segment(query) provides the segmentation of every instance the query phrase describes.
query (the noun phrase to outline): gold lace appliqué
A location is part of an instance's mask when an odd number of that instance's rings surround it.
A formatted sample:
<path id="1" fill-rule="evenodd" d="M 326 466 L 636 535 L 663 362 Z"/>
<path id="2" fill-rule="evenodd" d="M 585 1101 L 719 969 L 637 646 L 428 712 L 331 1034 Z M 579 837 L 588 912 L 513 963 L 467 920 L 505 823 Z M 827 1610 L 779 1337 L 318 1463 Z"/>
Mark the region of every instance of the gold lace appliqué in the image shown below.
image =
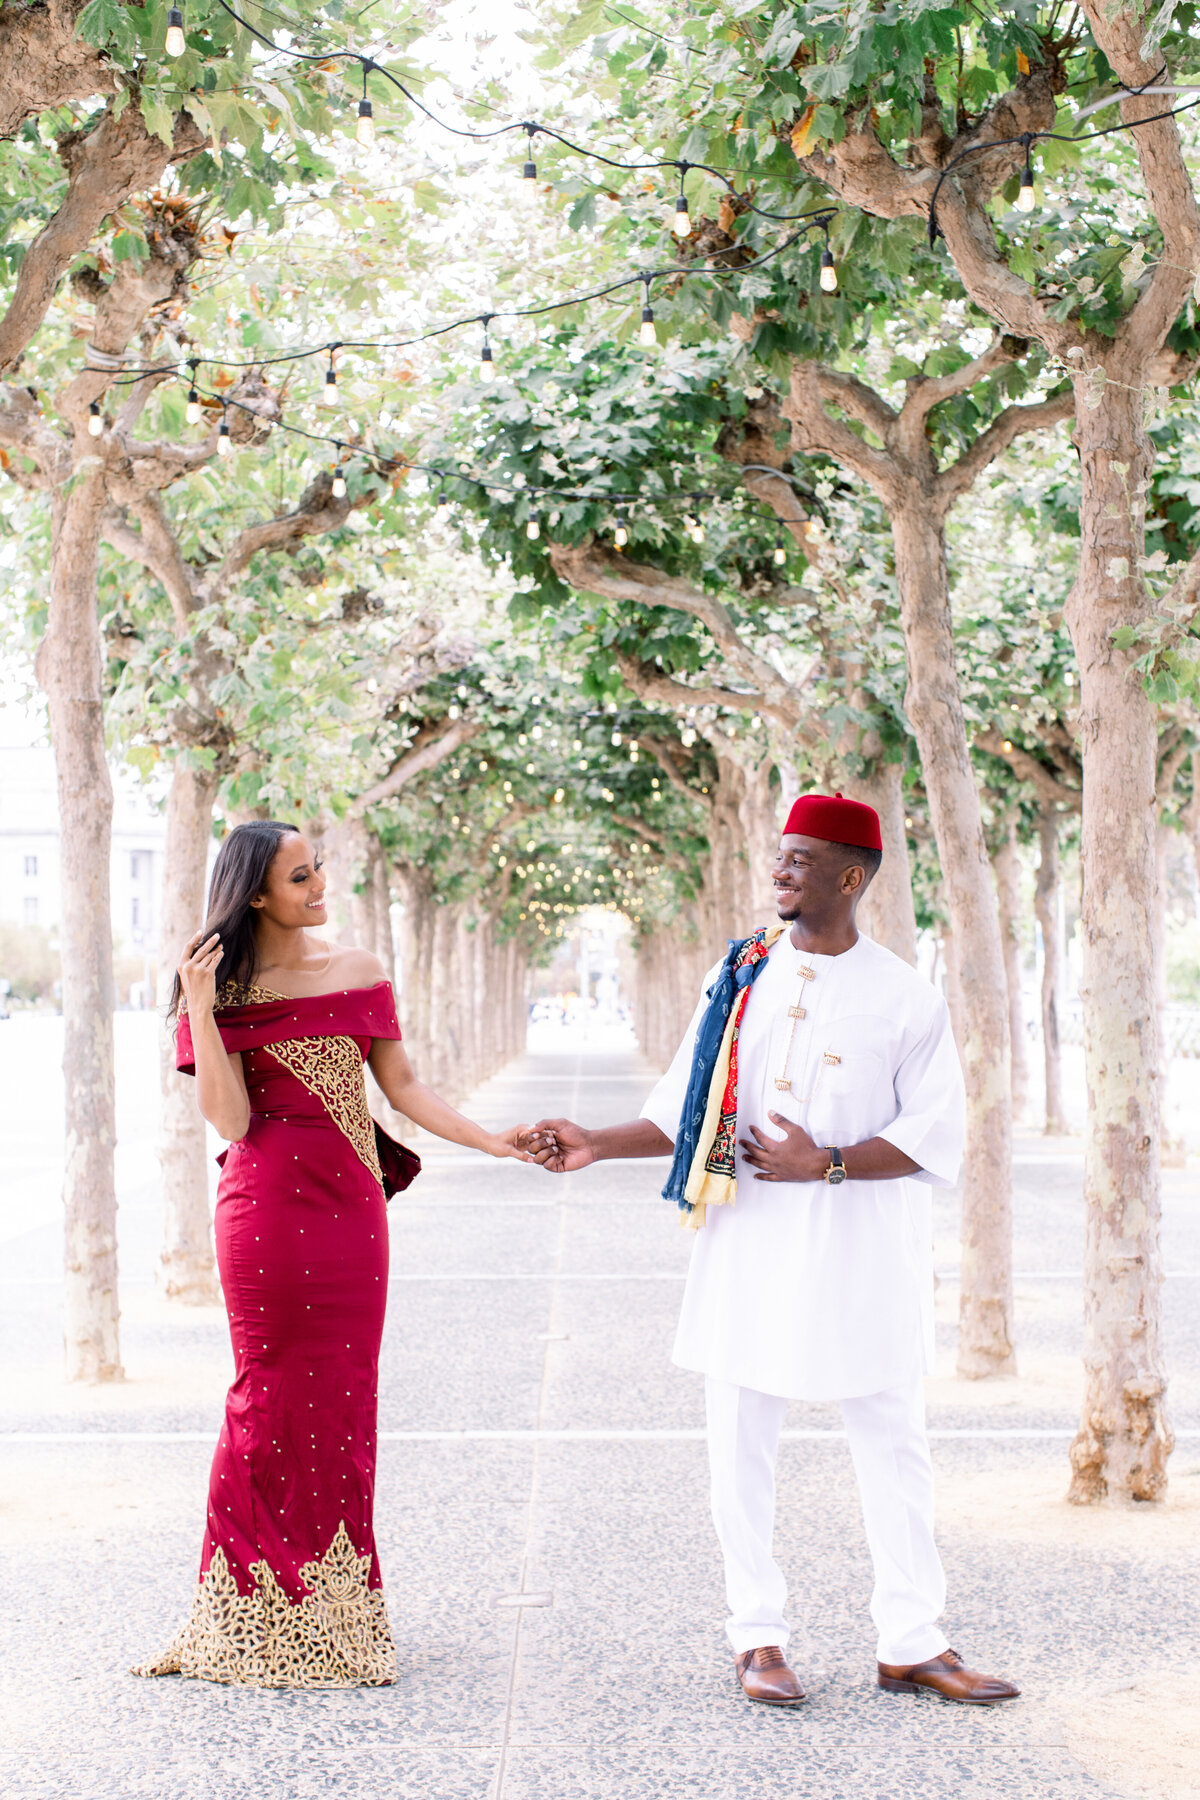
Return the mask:
<path id="1" fill-rule="evenodd" d="M 361 1051 L 353 1038 L 339 1036 L 292 1039 L 264 1046 L 264 1052 L 277 1060 L 320 1100 L 375 1179 L 382 1182 L 372 1119 L 367 1104 Z"/>
<path id="2" fill-rule="evenodd" d="M 390 1684 L 396 1677 L 396 1654 L 382 1590 L 368 1587 L 371 1558 L 358 1556 L 342 1523 L 323 1559 L 302 1565 L 300 1578 L 310 1590 L 298 1603 L 288 1600 L 265 1559 L 251 1566 L 254 1591 L 240 1595 L 223 1550 L 218 1546 L 198 1586 L 189 1621 L 163 1656 L 132 1671 L 141 1676 L 176 1674 L 230 1684 L 272 1688 L 317 1688 Z"/>
<path id="3" fill-rule="evenodd" d="M 216 990 L 214 1001 L 214 1011 L 248 1005 L 287 1000 L 289 996 L 253 983 L 243 985 L 229 980 Z M 186 997 L 181 997 L 177 1014 L 183 1018 L 189 1013 Z"/>

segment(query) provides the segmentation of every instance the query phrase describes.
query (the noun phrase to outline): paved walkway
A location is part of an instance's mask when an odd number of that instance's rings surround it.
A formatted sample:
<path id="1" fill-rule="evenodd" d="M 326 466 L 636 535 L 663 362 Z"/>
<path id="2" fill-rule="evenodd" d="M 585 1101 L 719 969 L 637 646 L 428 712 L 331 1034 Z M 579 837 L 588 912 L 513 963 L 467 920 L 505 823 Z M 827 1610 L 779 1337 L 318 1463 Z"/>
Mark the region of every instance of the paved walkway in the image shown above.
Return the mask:
<path id="1" fill-rule="evenodd" d="M 431 1146 L 423 1179 L 392 1206 L 393 1278 L 382 1364 L 378 1534 L 402 1677 L 392 1690 L 278 1694 L 128 1677 L 126 1667 L 166 1642 L 188 1602 L 200 1543 L 207 1467 L 230 1363 L 223 1313 L 168 1309 L 150 1280 L 158 1226 L 143 1107 L 129 1083 L 122 1226 L 127 1384 L 115 1394 L 67 1389 L 57 1380 L 57 1248 L 35 1115 L 23 1118 L 12 1170 L 21 1215 L 5 1220 L 0 1460 L 4 1608 L 0 1612 L 0 1794 L 7 1800 L 291 1800 L 305 1795 L 434 1800 L 800 1800 L 1075 1800 L 1193 1793 L 1180 1721 L 1191 1707 L 1200 1486 L 1200 1209 L 1195 1176 L 1170 1176 L 1168 1330 L 1179 1441 L 1170 1508 L 1139 1517 L 1083 1514 L 1062 1504 L 1066 1450 L 1076 1415 L 1081 1231 L 1078 1144 L 1025 1141 L 1018 1166 L 1021 1380 L 980 1389 L 942 1376 L 930 1385 L 952 1638 L 976 1663 L 1017 1677 L 1027 1697 L 1011 1708 L 973 1712 L 874 1690 L 868 1563 L 836 1410 L 795 1406 L 781 1455 L 778 1548 L 793 1585 L 794 1661 L 808 1679 L 812 1703 L 795 1713 L 750 1706 L 738 1694 L 724 1640 L 721 1575 L 707 1509 L 700 1382 L 668 1362 L 688 1241 L 658 1193 L 660 1164 L 608 1165 L 564 1179 Z M 529 1055 L 477 1095 L 473 1111 L 498 1123 L 563 1111 L 600 1124 L 636 1113 L 650 1074 L 631 1049 Z M 952 1349 L 956 1221 L 952 1196 L 940 1203 L 938 1255 L 945 1349 Z M 152 1083 L 150 1045 L 129 1024 L 124 1065 Z M 1148 1730 L 1156 1748 L 1137 1781 L 1126 1771 Z"/>

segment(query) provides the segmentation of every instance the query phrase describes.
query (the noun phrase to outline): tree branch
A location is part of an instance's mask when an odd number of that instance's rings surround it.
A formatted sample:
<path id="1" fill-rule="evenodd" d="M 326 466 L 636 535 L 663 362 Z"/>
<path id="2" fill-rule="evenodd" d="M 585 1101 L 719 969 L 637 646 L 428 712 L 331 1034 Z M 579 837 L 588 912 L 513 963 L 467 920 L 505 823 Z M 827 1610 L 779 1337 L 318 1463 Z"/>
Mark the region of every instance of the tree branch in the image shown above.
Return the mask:
<path id="1" fill-rule="evenodd" d="M 1082 808 L 1082 789 L 1068 786 L 1032 754 L 1002 738 L 998 731 L 990 730 L 977 735 L 974 740 L 975 747 L 1008 763 L 1018 777 L 1032 786 L 1045 809 L 1080 812 Z"/>
<path id="2" fill-rule="evenodd" d="M 190 628 L 190 615 L 198 604 L 193 579 L 157 495 L 144 495 L 137 500 L 136 513 L 140 530 L 134 531 L 123 513 L 116 508 L 108 508 L 101 523 L 104 537 L 119 553 L 142 565 L 162 586 L 170 602 L 177 634 L 183 638 Z"/>
<path id="3" fill-rule="evenodd" d="M 765 660 L 743 642 L 726 607 L 716 598 L 682 579 L 631 561 L 595 543 L 572 546 L 550 544 L 551 563 L 560 577 L 578 590 L 647 605 L 664 605 L 688 613 L 704 622 L 734 673 L 757 688 L 762 696 L 760 709 L 793 730 L 801 728 L 802 704 L 798 691 Z"/>
<path id="4" fill-rule="evenodd" d="M 1185 164 L 1177 122 L 1168 116 L 1131 132 L 1150 209 L 1163 235 L 1163 254 L 1144 292 L 1118 326 L 1115 336 L 1116 355 L 1108 369 L 1130 381 L 1142 378 L 1146 358 L 1160 348 L 1187 299 L 1200 258 L 1200 215 L 1190 174 Z M 1107 5 L 1104 0 L 1081 0 L 1093 37 L 1124 86 L 1136 87 L 1150 84 L 1162 64 L 1156 45 L 1147 56 L 1147 23 L 1154 14 L 1131 7 Z M 1161 96 L 1133 97 L 1120 102 L 1121 119 L 1128 124 L 1165 110 Z"/>
<path id="5" fill-rule="evenodd" d="M 761 711 L 763 697 L 759 691 L 740 691 L 716 687 L 693 687 L 663 673 L 653 666 L 618 650 L 616 661 L 627 687 L 641 699 L 677 714 L 693 707 L 714 706 L 746 711 Z"/>
<path id="6" fill-rule="evenodd" d="M 328 470 L 322 470 L 308 487 L 295 510 L 245 528 L 238 536 L 220 563 L 207 587 L 207 599 L 220 603 L 236 578 L 257 554 L 265 550 L 277 550 L 303 537 L 325 533 L 343 524 L 357 504 L 366 504 L 366 499 L 356 502 L 347 496 L 335 500 L 332 495 L 332 476 Z"/>
<path id="7" fill-rule="evenodd" d="M 417 776 L 438 765 L 484 730 L 484 722 L 464 719 L 452 720 L 446 718 L 435 722 L 425 721 L 413 741 L 381 780 L 358 796 L 350 809 L 351 816 L 359 817 L 371 806 L 393 795 Z"/>
<path id="8" fill-rule="evenodd" d="M 841 377 L 809 361 L 793 360 L 789 393 L 781 408 L 784 416 L 791 422 L 794 449 L 828 454 L 859 475 L 885 502 L 898 497 L 902 478 L 894 460 L 886 452 L 869 445 L 844 423 L 831 417 L 823 403 L 826 397 L 861 419 L 868 411 L 862 396 L 872 391 L 850 377 Z M 874 395 L 877 404 L 871 429 L 884 436 L 897 416 Z"/>
<path id="9" fill-rule="evenodd" d="M 1075 401 L 1072 386 L 1064 385 L 1043 401 L 1027 405 L 1013 405 L 1004 409 L 957 460 L 937 476 L 937 488 L 947 510 L 972 486 L 982 471 L 1024 433 L 1048 427 L 1074 417 Z"/>
<path id="10" fill-rule="evenodd" d="M 103 51 L 79 38 L 75 26 L 87 0 L 48 0 L 42 5 L 31 5 L 25 0 L 4 0 L 0 7 L 0 66 L 6 73 L 0 92 L 0 139 L 11 139 L 24 120 L 71 102 L 114 93 L 117 75 Z"/>
<path id="11" fill-rule="evenodd" d="M 12 368 L 44 319 L 60 279 L 73 261 L 90 243 L 104 218 L 134 196 L 158 184 L 167 166 L 196 154 L 205 145 L 204 135 L 188 114 L 180 114 L 175 121 L 173 145 L 169 146 L 148 132 L 135 101 L 116 118 L 110 105 L 94 128 L 65 135 L 57 147 L 69 174 L 67 193 L 57 211 L 26 250 L 9 306 L 0 320 L 0 372 Z M 0 18 L 11 16 L 17 9 L 6 5 Z M 129 333 L 114 347 L 123 351 Z"/>

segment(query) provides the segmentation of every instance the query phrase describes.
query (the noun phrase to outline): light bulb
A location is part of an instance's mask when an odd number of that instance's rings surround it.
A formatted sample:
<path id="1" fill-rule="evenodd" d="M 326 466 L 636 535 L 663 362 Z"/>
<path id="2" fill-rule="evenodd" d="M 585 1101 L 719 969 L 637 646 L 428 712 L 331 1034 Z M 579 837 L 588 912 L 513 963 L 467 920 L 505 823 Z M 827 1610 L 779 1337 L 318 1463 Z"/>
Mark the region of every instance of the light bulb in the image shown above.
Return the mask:
<path id="1" fill-rule="evenodd" d="M 628 544 L 629 535 L 626 523 L 623 515 L 619 514 L 614 534 L 614 544 L 618 549 L 623 548 Z"/>
<path id="2" fill-rule="evenodd" d="M 217 451 L 218 455 L 224 457 L 229 455 L 231 447 L 230 430 L 227 420 L 222 418 L 218 430 Z"/>
<path id="3" fill-rule="evenodd" d="M 376 136 L 372 104 L 365 96 L 359 103 L 356 130 L 356 139 L 359 145 L 365 148 L 370 148 L 375 144 Z"/>
<path id="4" fill-rule="evenodd" d="M 690 218 L 687 198 L 685 194 L 681 192 L 675 202 L 675 211 L 672 227 L 674 234 L 682 239 L 690 236 L 692 227 Z"/>
<path id="5" fill-rule="evenodd" d="M 90 436 L 97 438 L 103 434 L 104 422 L 98 402 L 92 401 L 89 406 L 88 432 Z"/>
<path id="6" fill-rule="evenodd" d="M 325 375 L 323 393 L 323 404 L 327 407 L 336 407 L 338 402 L 337 376 L 335 368 L 331 359 Z"/>
<path id="7" fill-rule="evenodd" d="M 705 532 L 704 528 L 701 524 L 697 523 L 691 533 L 693 542 L 698 545 L 702 545 L 705 541 Z"/>
<path id="8" fill-rule="evenodd" d="M 655 328 L 653 311 L 648 303 L 642 309 L 639 333 L 639 343 L 645 348 L 656 348 L 658 342 Z"/>
<path id="9" fill-rule="evenodd" d="M 482 347 L 480 357 L 479 378 L 482 382 L 489 383 L 495 378 L 495 367 L 491 345 L 486 340 Z"/>
<path id="10" fill-rule="evenodd" d="M 1016 209 L 1029 214 L 1036 209 L 1037 202 L 1034 184 L 1034 176 L 1031 166 L 1027 163 L 1021 173 L 1019 188 L 1015 203 Z"/>
<path id="11" fill-rule="evenodd" d="M 438 523 L 443 524 L 450 518 L 451 506 L 443 491 L 439 493 L 435 515 Z"/>
<path id="12" fill-rule="evenodd" d="M 190 425 L 198 424 L 202 416 L 202 410 L 197 390 L 194 386 L 189 388 L 185 413 L 186 422 Z"/>
<path id="13" fill-rule="evenodd" d="M 781 534 L 777 539 L 773 554 L 773 561 L 776 566 L 783 566 L 786 562 L 786 551 Z"/>
<path id="14" fill-rule="evenodd" d="M 177 57 L 183 54 L 186 48 L 183 14 L 179 7 L 170 7 L 168 14 L 168 21 L 164 47 L 167 55 Z"/>
<path id="15" fill-rule="evenodd" d="M 826 244 L 821 253 L 819 283 L 822 291 L 829 293 L 837 292 L 838 280 L 836 268 L 831 248 Z"/>
<path id="16" fill-rule="evenodd" d="M 532 518 L 527 522 L 526 531 L 527 538 L 531 541 L 536 541 L 540 536 L 540 526 L 537 518 Z"/>
<path id="17" fill-rule="evenodd" d="M 331 487 L 332 496 L 336 499 L 342 498 L 346 495 L 347 487 L 344 476 L 339 467 L 335 465 L 333 471 Z"/>

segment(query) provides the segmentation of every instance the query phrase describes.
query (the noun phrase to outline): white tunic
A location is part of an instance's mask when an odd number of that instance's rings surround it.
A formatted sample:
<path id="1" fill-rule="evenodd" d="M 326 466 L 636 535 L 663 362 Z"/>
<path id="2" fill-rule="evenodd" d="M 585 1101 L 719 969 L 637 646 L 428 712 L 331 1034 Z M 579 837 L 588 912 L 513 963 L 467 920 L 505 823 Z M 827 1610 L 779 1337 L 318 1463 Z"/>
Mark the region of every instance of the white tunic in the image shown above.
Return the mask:
<path id="1" fill-rule="evenodd" d="M 767 1116 L 773 1110 L 799 1124 L 821 1145 L 851 1146 L 876 1136 L 886 1138 L 921 1166 L 913 1178 L 842 1183 L 758 1181 L 738 1148 L 736 1204 L 708 1207 L 706 1223 L 696 1234 L 674 1352 L 677 1365 L 770 1394 L 822 1402 L 893 1388 L 932 1364 L 932 1226 L 929 1185 L 953 1186 L 961 1163 L 964 1129 L 964 1087 L 945 1002 L 933 987 L 897 956 L 865 937 L 839 957 L 798 952 L 785 930 L 752 987 L 740 1030 L 737 1138 L 749 1138 L 751 1124 L 775 1139 L 783 1135 Z M 671 1138 L 676 1137 L 690 1069 L 694 1035 L 708 1001 L 703 996 L 678 1052 L 641 1112 Z M 803 1005 L 788 1052 L 789 1007 Z M 791 1091 L 776 1088 L 786 1065 Z"/>

